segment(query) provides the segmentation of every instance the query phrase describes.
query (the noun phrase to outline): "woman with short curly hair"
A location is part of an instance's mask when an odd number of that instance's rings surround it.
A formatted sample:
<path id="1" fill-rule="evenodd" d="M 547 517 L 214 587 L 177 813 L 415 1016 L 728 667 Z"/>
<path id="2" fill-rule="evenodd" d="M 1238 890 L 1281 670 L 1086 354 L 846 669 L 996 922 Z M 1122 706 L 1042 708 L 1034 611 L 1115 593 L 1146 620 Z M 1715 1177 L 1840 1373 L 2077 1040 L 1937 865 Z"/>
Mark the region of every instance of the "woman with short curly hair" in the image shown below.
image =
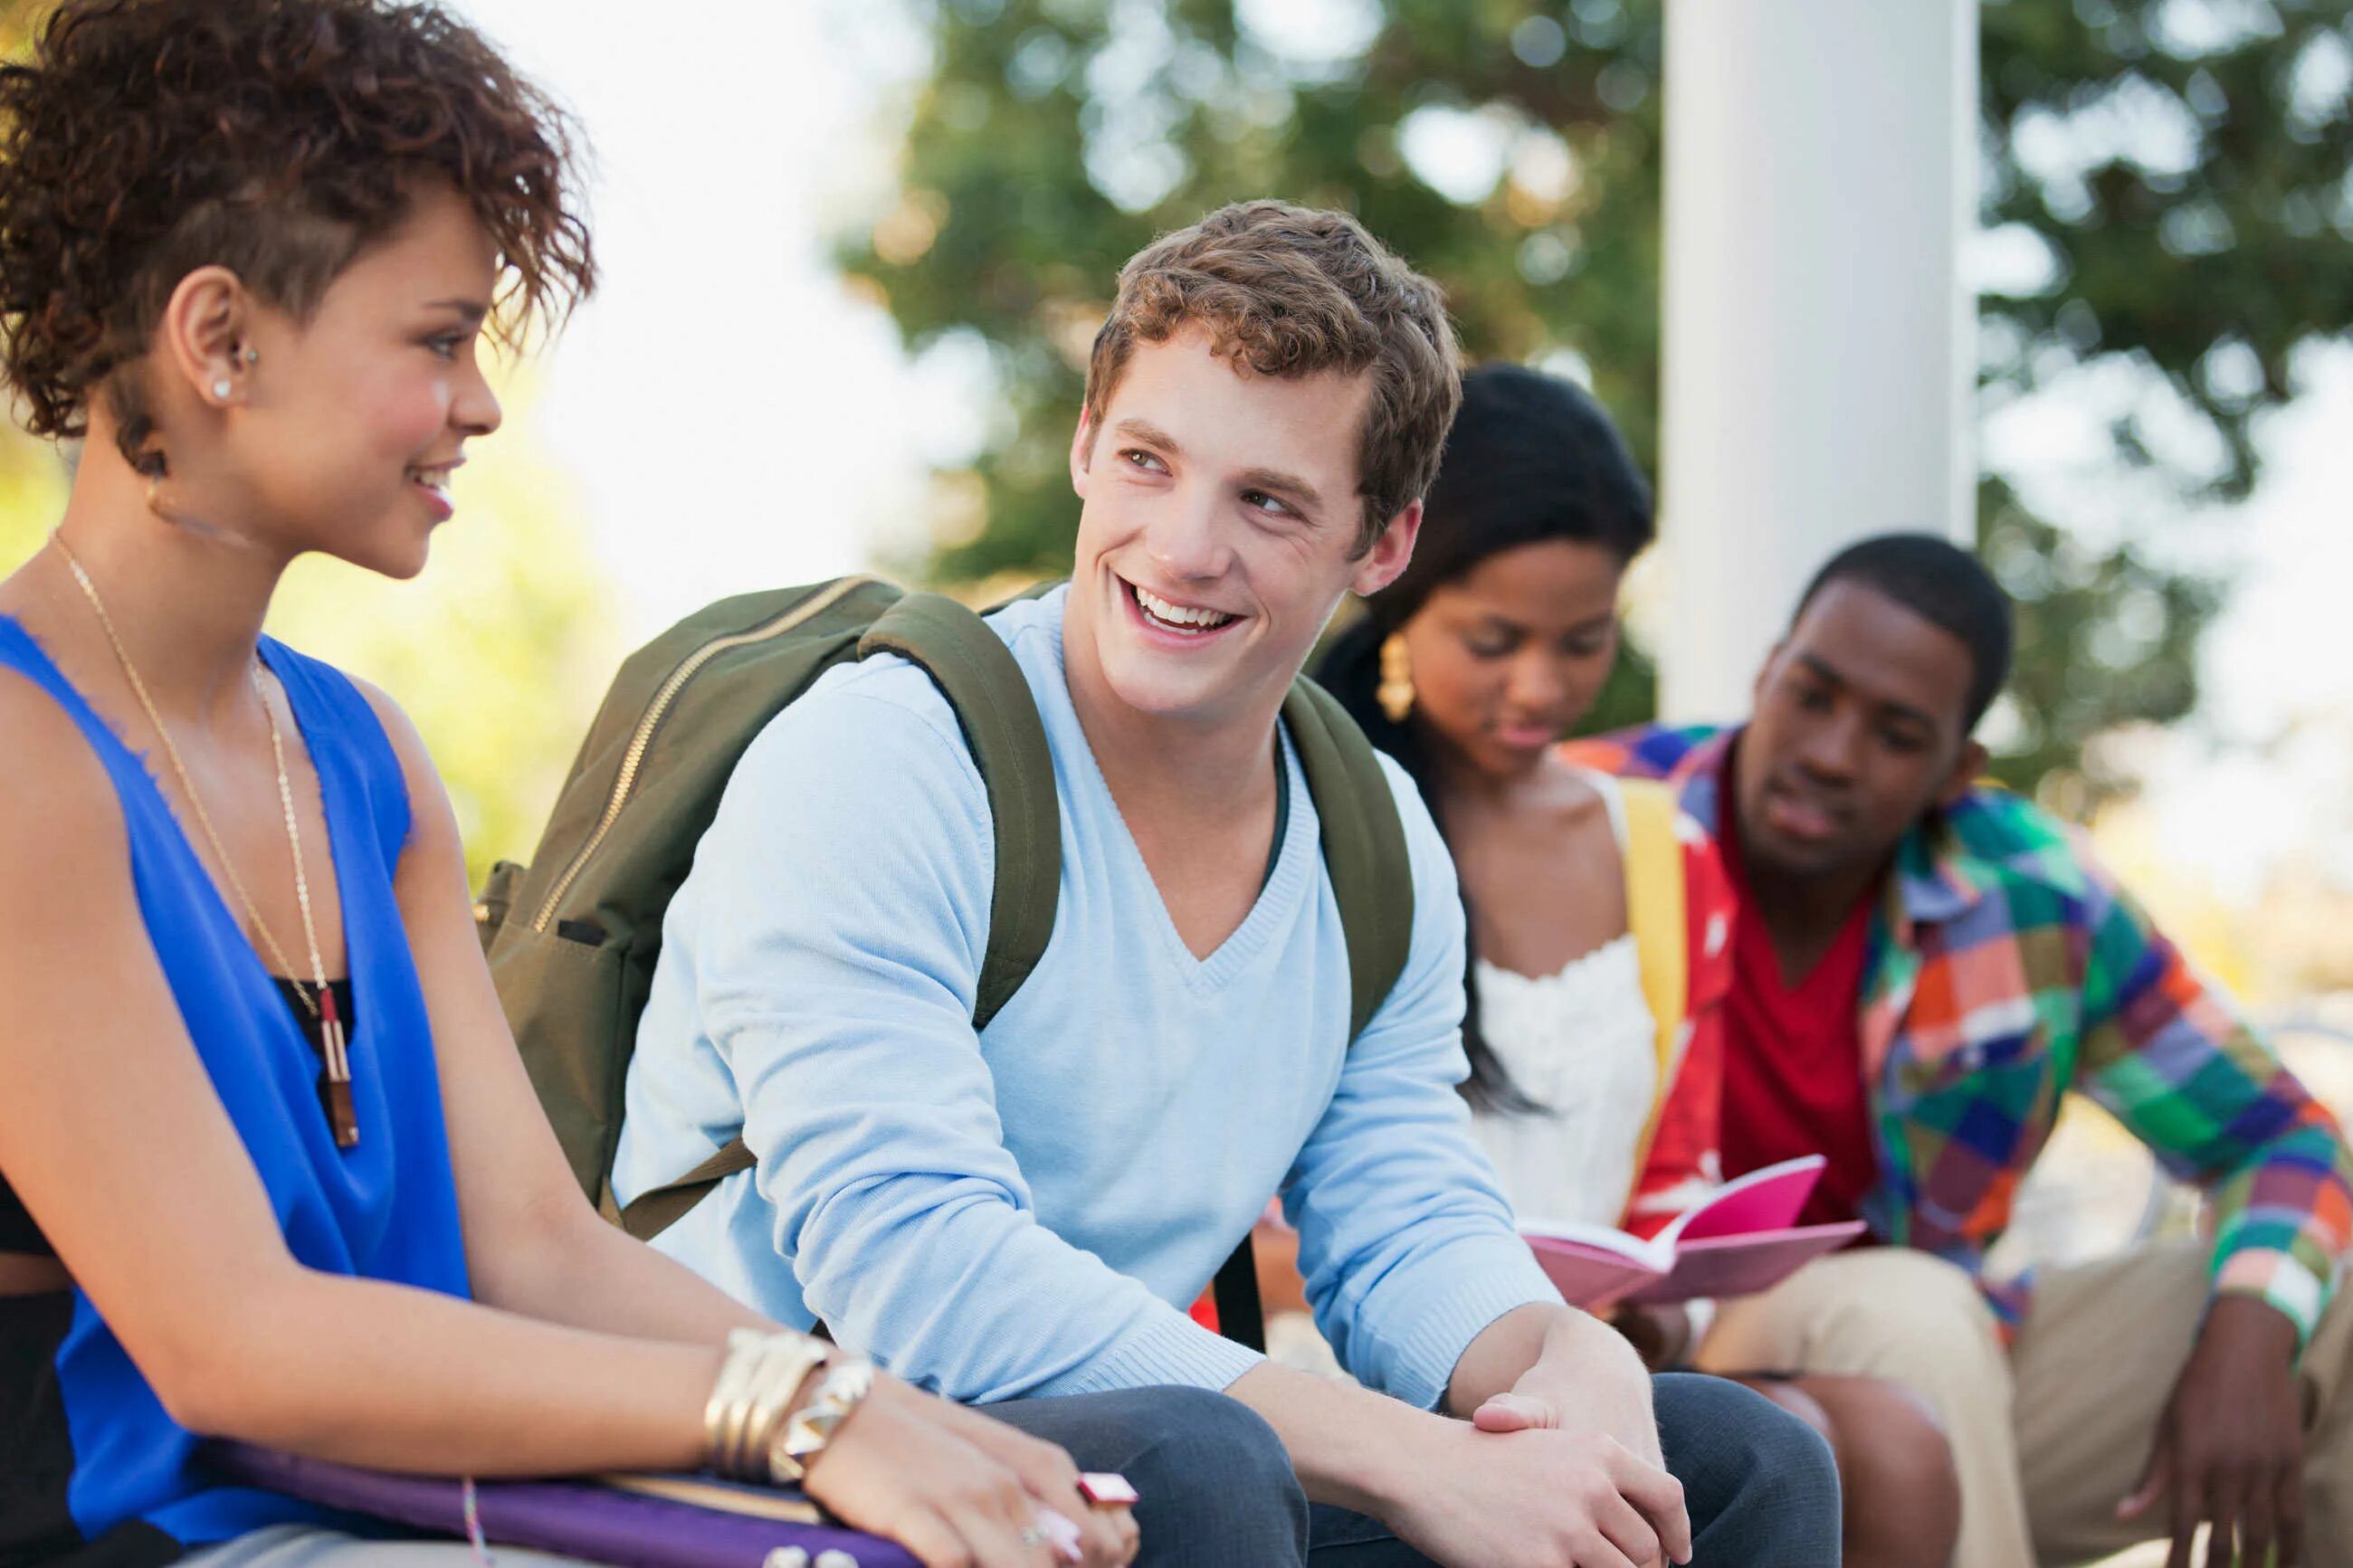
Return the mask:
<path id="1" fill-rule="evenodd" d="M 763 1480 L 806 1471 L 809 1493 L 854 1523 L 899 1537 L 927 1563 L 1126 1563 L 1137 1547 L 1128 1511 L 1091 1506 L 1062 1448 L 923 1394 L 772 1323 L 600 1221 L 574 1184 L 517 1058 L 473 933 L 456 821 L 417 735 L 387 697 L 262 636 L 269 598 L 290 561 L 314 551 L 401 578 L 421 570 L 467 445 L 501 422 L 477 343 L 559 318 L 595 281 L 565 116 L 472 31 L 433 5 L 381 0 L 67 0 L 24 61 L 0 68 L 0 363 L 35 433 L 87 439 L 56 537 L 0 589 L 0 1562 L 302 1563 L 391 1550 L 423 1562 L 450 1547 L 356 1545 L 315 1509 L 208 1477 L 200 1434 L 379 1469 L 500 1477 L 712 1466 Z M 1157 1443 L 1203 1415 L 1176 1390 L 1174 1405 L 1044 1402 L 1032 1429 Z"/>

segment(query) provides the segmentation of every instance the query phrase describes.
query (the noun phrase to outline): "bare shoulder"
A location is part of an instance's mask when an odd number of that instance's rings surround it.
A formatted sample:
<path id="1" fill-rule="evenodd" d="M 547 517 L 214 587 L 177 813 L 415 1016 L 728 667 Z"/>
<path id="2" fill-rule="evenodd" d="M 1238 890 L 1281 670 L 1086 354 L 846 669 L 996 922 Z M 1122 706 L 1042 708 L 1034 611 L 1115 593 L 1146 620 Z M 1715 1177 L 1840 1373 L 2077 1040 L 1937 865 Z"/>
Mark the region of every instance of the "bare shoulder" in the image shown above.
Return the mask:
<path id="1" fill-rule="evenodd" d="M 448 791 L 414 722 L 396 700 L 377 685 L 347 672 L 345 676 L 375 712 L 401 766 L 411 808 L 410 848 L 425 847 L 427 862 L 438 862 L 463 856 L 460 837 Z M 413 863 L 414 857 L 403 851 L 402 870 Z"/>
<path id="2" fill-rule="evenodd" d="M 112 780 L 82 729 L 52 695 L 18 671 L 0 667 L 0 736 L 5 736 L 8 763 L 0 771 L 0 855 L 17 865 L 25 855 L 63 860 L 110 848 L 120 855 L 127 840 Z"/>
<path id="3" fill-rule="evenodd" d="M 448 794 L 421 734 L 409 716 L 389 694 L 365 679 L 345 673 L 345 677 L 370 705 L 401 765 L 411 799 L 420 819 L 448 815 Z"/>
<path id="4" fill-rule="evenodd" d="M 343 670 L 343 677 L 362 696 L 377 718 L 413 789 L 422 778 L 438 789 L 438 779 L 420 732 L 404 709 L 384 689 L 363 678 Z"/>
<path id="5" fill-rule="evenodd" d="M 114 781 L 79 724 L 50 694 L 14 669 L 0 669 L 0 736 L 5 736 L 8 761 L 0 770 L 0 886 L 15 896 L 0 899 L 0 944 L 16 952 L 43 931 L 110 930 L 133 914 L 136 895 L 131 869 L 130 836 Z"/>
<path id="6" fill-rule="evenodd" d="M 1553 824 L 1559 830 L 1577 837 L 1616 844 L 1615 816 L 1616 781 L 1570 763 L 1551 758 L 1546 804 Z"/>

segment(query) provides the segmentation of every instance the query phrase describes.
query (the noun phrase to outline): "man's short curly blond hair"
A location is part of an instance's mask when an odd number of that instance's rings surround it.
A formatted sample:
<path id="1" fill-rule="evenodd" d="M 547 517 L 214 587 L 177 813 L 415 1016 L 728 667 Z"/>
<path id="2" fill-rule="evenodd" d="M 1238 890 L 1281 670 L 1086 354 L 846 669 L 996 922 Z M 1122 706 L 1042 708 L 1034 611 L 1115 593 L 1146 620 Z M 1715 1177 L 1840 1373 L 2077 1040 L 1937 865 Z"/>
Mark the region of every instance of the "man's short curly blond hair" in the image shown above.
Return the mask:
<path id="1" fill-rule="evenodd" d="M 1444 440 L 1460 401 L 1460 355 L 1439 287 L 1386 249 L 1345 214 L 1261 200 L 1230 205 L 1145 248 L 1122 268 L 1116 300 L 1092 348 L 1084 402 L 1091 427 L 1097 428 L 1136 344 L 1163 342 L 1187 326 L 1206 330 L 1215 353 L 1256 374 L 1284 377 L 1370 373 L 1372 385 L 1357 441 L 1361 521 L 1357 552 L 1369 551 L 1391 519 L 1424 495 L 1435 477 Z"/>

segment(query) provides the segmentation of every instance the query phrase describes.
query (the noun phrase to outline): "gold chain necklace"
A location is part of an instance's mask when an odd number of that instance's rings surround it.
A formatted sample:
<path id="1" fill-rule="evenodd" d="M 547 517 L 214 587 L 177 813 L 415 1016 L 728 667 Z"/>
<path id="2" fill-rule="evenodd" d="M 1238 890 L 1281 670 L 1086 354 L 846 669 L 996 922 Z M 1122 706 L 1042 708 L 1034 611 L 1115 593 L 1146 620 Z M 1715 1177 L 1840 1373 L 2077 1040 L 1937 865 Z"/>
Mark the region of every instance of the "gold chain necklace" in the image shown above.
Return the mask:
<path id="1" fill-rule="evenodd" d="M 292 859 L 297 895 L 317 992 L 315 1003 L 295 984 L 294 994 L 321 1026 L 323 1064 L 322 1098 L 336 1145 L 347 1149 L 356 1146 L 360 1138 L 352 1091 L 347 1037 L 334 994 L 328 981 L 317 935 L 280 721 L 264 682 L 259 657 L 249 677 L 269 724 L 279 794 Z M 60 535 L 51 539 L 90 603 L 135 696 L 160 741 L 191 808 L 225 875 L 280 973 L 291 975 L 295 970 L 259 911 L 220 837 L 176 746 L 88 573 Z"/>

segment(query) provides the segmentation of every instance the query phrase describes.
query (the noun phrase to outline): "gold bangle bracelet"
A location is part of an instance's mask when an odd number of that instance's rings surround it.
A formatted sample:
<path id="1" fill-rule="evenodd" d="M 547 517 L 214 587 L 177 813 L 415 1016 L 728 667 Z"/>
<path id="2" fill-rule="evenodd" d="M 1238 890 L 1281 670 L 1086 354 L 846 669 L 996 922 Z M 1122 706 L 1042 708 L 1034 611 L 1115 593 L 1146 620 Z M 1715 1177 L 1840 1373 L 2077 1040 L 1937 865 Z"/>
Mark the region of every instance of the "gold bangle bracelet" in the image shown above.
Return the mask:
<path id="1" fill-rule="evenodd" d="M 825 1363 L 832 1348 L 811 1336 L 789 1332 L 767 1334 L 740 1329 L 730 1333 L 728 1354 L 706 1406 L 704 1421 L 705 1468 L 730 1479 L 760 1479 L 765 1473 L 765 1449 L 770 1436 L 809 1373 Z"/>
<path id="2" fill-rule="evenodd" d="M 753 1331 L 739 1329 L 730 1332 L 725 1357 L 704 1409 L 704 1465 L 715 1473 L 726 1473 L 729 1427 L 739 1420 L 757 1349 L 765 1338 Z"/>
<path id="3" fill-rule="evenodd" d="M 774 1337 L 762 1335 L 746 1347 L 744 1375 L 736 1399 L 732 1402 L 721 1432 L 721 1443 L 716 1457 L 719 1474 L 740 1479 L 744 1472 L 753 1411 L 765 1386 L 766 1368 L 774 1350 Z"/>

